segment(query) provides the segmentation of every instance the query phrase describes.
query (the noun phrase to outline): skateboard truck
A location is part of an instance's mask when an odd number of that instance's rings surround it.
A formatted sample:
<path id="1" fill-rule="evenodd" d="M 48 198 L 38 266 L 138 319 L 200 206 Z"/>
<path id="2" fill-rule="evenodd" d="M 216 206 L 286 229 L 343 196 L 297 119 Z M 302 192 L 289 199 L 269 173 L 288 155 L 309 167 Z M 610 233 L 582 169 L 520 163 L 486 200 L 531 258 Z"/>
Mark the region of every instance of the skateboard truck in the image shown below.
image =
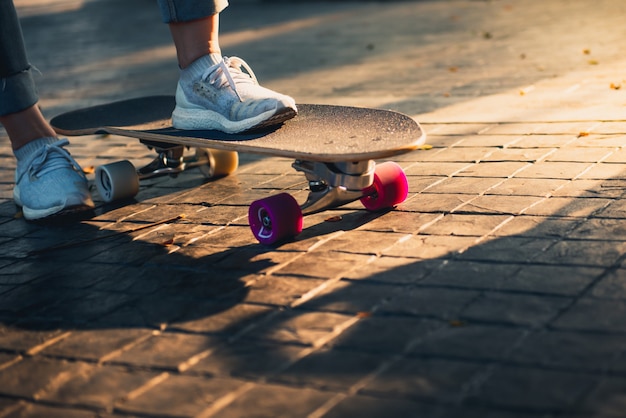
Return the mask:
<path id="1" fill-rule="evenodd" d="M 153 161 L 137 170 L 140 179 L 147 179 L 164 175 L 168 175 L 175 176 L 186 169 L 202 164 L 207 164 L 208 160 L 204 157 L 204 161 L 200 161 L 196 158 L 192 159 L 184 156 L 184 146 L 178 146 L 167 147 L 163 146 L 149 146 L 154 148 L 158 155 Z"/>
<path id="2" fill-rule="evenodd" d="M 376 211 L 392 207 L 404 201 L 408 194 L 408 184 L 406 176 L 398 164 L 391 162 L 377 164 L 371 160 L 356 162 L 328 163 L 297 160 L 291 165 L 297 170 L 304 173 L 309 183 L 309 196 L 302 206 L 287 192 L 252 202 L 248 214 L 249 225 L 255 238 L 262 244 L 271 245 L 277 242 L 294 237 L 302 231 L 303 216 L 345 204 L 359 199 L 368 211 Z"/>
<path id="3" fill-rule="evenodd" d="M 363 191 L 374 183 L 374 176 L 375 162 L 370 160 L 357 162 L 327 163 L 297 160 L 291 166 L 296 170 L 304 173 L 309 183 L 309 194 L 305 203 L 301 205 L 302 214 L 307 215 L 343 205 L 364 197 Z"/>
<path id="4" fill-rule="evenodd" d="M 238 166 L 238 152 L 203 148 L 196 148 L 195 155 L 184 155 L 186 146 L 173 144 L 145 142 L 148 147 L 154 149 L 158 155 L 148 164 L 138 169 L 130 162 L 124 160 L 96 167 L 95 180 L 96 186 L 101 197 L 107 203 L 117 200 L 134 197 L 138 193 L 140 180 L 148 179 L 166 175 L 174 177 L 185 170 L 196 167 L 208 178 L 227 175 L 235 171 Z"/>

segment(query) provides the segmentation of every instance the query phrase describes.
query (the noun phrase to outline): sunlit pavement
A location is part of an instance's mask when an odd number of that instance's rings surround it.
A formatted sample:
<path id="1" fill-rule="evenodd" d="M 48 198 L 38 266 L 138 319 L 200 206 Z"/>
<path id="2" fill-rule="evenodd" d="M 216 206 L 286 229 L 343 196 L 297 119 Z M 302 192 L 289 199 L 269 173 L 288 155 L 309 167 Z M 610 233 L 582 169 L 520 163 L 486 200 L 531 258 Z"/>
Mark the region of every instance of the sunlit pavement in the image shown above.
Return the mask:
<path id="1" fill-rule="evenodd" d="M 222 15 L 222 53 L 246 59 L 263 85 L 291 94 L 299 103 L 323 103 L 396 109 L 413 117 L 427 130 L 429 148 L 395 158 L 409 176 L 410 197 L 390 213 L 368 213 L 358 203 L 305 218 L 303 234 L 277 247 L 259 246 L 247 227 L 247 205 L 255 199 L 288 190 L 301 202 L 306 196 L 304 177 L 291 169 L 291 160 L 243 155 L 236 175 L 207 181 L 198 169 L 144 183 L 134 202 L 104 204 L 94 189 L 97 211 L 82 222 L 42 224 L 26 223 L 11 200 L 15 165 L 6 134 L 0 137 L 0 417 L 187 416 L 214 417 L 623 417 L 626 413 L 626 156 L 626 58 L 623 51 L 626 3 L 611 0 L 335 2 L 260 2 L 249 0 L 235 3 Z M 155 2 L 146 0 L 17 0 L 31 60 L 36 69 L 45 116 L 126 97 L 173 93 L 179 72 L 167 27 L 161 23 Z M 71 137 L 70 151 L 87 171 L 100 164 L 127 158 L 139 165 L 152 159 L 154 153 L 136 141 L 119 137 Z"/>

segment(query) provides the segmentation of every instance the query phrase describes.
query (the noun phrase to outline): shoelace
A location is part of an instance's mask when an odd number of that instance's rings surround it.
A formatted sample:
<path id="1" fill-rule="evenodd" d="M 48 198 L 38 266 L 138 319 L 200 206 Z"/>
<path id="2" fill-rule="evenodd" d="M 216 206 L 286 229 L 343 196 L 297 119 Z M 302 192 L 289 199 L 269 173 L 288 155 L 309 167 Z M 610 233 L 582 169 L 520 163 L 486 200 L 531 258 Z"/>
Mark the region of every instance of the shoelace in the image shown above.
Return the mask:
<path id="1" fill-rule="evenodd" d="M 207 80 L 210 84 L 215 85 L 219 88 L 223 87 L 227 83 L 236 94 L 240 101 L 244 101 L 237 90 L 237 83 L 253 83 L 258 84 L 256 76 L 248 64 L 242 59 L 238 57 L 224 57 L 222 61 L 217 66 L 213 66 L 206 70 L 202 77 L 203 80 Z M 246 74 L 241 70 L 242 66 L 246 70 Z"/>
<path id="2" fill-rule="evenodd" d="M 72 167 L 82 176 L 85 176 L 79 165 L 70 154 L 71 153 L 62 148 L 70 143 L 67 139 L 63 139 L 51 144 L 43 147 L 31 162 L 29 170 L 29 175 L 32 176 L 39 177 L 55 170 L 67 168 L 68 161 Z"/>

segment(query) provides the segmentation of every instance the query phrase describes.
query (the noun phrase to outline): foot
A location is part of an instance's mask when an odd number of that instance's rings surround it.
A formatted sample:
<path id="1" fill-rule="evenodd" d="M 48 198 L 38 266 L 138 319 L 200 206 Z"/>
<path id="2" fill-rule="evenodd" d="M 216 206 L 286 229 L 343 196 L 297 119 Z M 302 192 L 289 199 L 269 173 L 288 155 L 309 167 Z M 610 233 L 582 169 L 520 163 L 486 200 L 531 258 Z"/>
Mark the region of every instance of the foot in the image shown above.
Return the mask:
<path id="1" fill-rule="evenodd" d="M 87 180 L 79 165 L 63 147 L 69 143 L 67 140 L 58 140 L 54 138 L 42 138 L 29 143 L 14 152 L 18 160 L 16 172 L 16 180 L 13 194 L 15 203 L 22 208 L 24 217 L 29 220 L 36 220 L 82 210 L 93 209 L 94 205 L 89 193 Z"/>
<path id="2" fill-rule="evenodd" d="M 295 102 L 292 98 L 260 86 L 250 67 L 238 57 L 221 57 L 218 53 L 204 56 L 182 71 L 176 94 L 176 107 L 172 116 L 173 126 L 179 129 L 197 129 L 218 130 L 228 133 L 235 133 L 280 123 L 294 117 L 297 113 Z"/>

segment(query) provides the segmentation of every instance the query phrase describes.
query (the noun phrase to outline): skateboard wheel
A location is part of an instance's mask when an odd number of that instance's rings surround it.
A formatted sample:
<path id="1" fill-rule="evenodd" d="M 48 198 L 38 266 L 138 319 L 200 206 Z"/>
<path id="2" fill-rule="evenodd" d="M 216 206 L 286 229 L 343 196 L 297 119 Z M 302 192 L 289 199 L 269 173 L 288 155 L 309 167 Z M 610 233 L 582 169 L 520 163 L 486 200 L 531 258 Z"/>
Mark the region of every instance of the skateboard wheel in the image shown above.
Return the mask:
<path id="1" fill-rule="evenodd" d="M 123 199 L 135 197 L 139 190 L 139 178 L 136 170 L 132 163 L 126 160 L 100 166 L 96 167 L 95 178 L 95 182 L 99 193 L 102 199 L 107 203 Z"/>
<path id="2" fill-rule="evenodd" d="M 282 193 L 265 199 L 257 200 L 251 204 L 248 215 L 250 227 L 254 236 L 262 244 L 267 245 L 271 245 L 279 241 L 294 237 L 302 231 L 303 219 L 301 210 L 296 200 L 290 195 L 286 193 Z"/>
<path id="3" fill-rule="evenodd" d="M 374 183 L 363 191 L 365 196 L 361 198 L 361 202 L 367 210 L 374 211 L 392 207 L 404 201 L 408 194 L 408 182 L 405 173 L 399 165 L 393 162 L 385 162 L 376 166 L 374 176 Z"/>
<path id="4" fill-rule="evenodd" d="M 228 175 L 237 170 L 239 161 L 237 152 L 231 151 L 203 148 L 196 148 L 196 157 L 206 156 L 209 162 L 205 165 L 201 165 L 200 168 L 201 172 L 208 178 L 224 176 Z"/>

